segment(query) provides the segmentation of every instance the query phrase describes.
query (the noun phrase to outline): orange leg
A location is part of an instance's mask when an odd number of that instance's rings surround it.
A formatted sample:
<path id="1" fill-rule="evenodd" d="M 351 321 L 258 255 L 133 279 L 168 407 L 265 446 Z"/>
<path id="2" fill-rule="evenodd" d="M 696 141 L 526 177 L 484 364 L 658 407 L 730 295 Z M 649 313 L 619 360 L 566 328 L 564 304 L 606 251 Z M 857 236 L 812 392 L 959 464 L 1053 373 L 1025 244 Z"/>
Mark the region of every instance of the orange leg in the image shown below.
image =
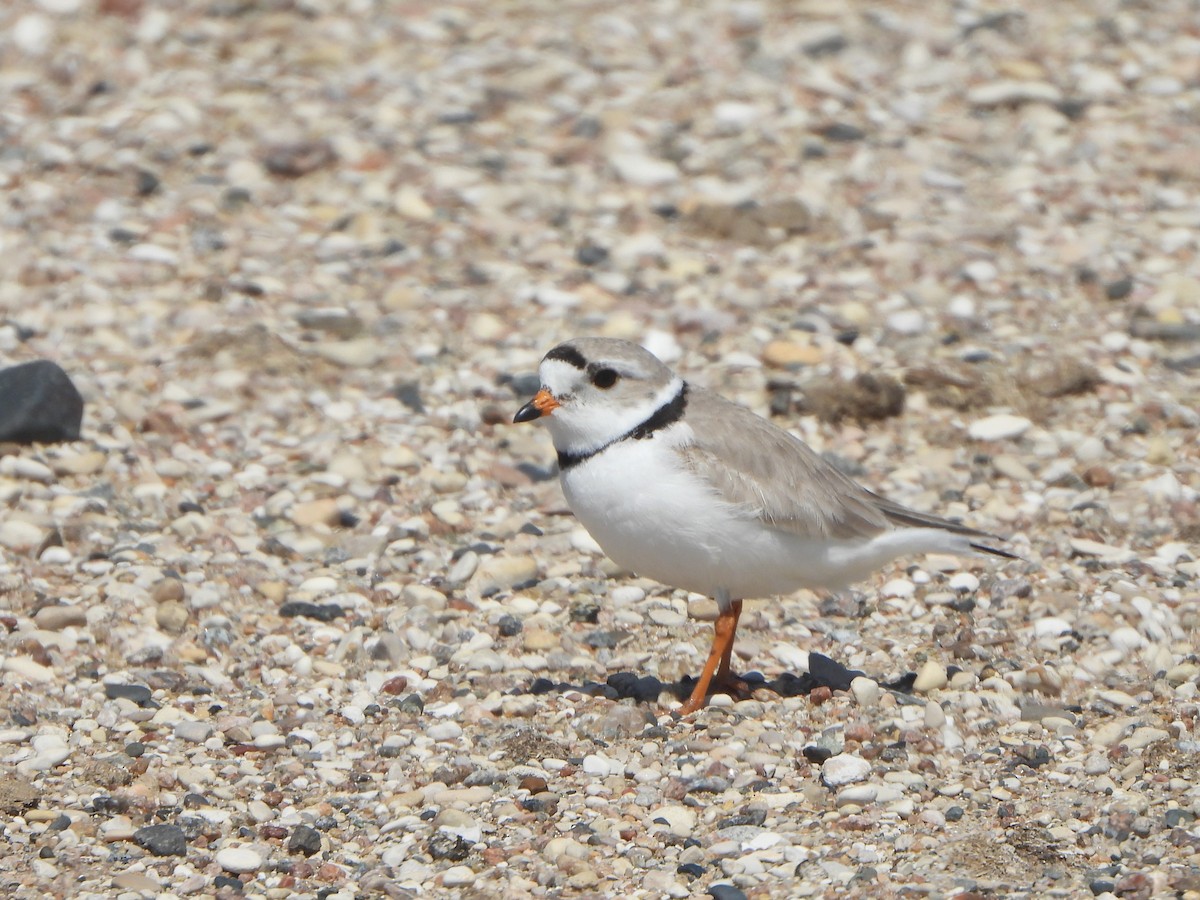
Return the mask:
<path id="1" fill-rule="evenodd" d="M 734 642 L 731 637 L 728 645 L 724 650 L 715 676 L 718 683 L 725 683 L 732 679 L 737 679 L 731 673 L 731 661 Z M 736 600 L 731 602 L 731 611 L 733 615 L 733 631 L 736 633 L 742 612 L 743 600 Z"/>
<path id="2" fill-rule="evenodd" d="M 726 608 L 721 610 L 715 624 L 713 645 L 701 675 L 691 695 L 679 711 L 680 716 L 689 715 L 701 709 L 705 704 L 708 691 L 719 664 L 724 675 L 728 674 L 731 656 L 737 625 L 741 610 L 741 601 L 735 601 Z"/>

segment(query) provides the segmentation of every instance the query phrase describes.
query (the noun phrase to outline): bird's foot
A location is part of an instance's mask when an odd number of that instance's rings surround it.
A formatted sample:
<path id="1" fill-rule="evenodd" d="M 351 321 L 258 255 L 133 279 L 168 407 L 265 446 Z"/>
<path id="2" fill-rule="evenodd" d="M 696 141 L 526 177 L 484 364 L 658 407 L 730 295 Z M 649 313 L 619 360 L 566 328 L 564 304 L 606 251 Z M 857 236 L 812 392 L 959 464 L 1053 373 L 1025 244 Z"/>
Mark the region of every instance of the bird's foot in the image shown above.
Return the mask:
<path id="1" fill-rule="evenodd" d="M 754 689 L 748 682 L 741 677 L 731 672 L 723 673 L 717 673 L 714 677 L 710 690 L 714 693 L 725 693 L 737 701 L 750 699 Z"/>
<path id="2" fill-rule="evenodd" d="M 728 695 L 736 701 L 748 699 L 752 696 L 753 690 L 750 684 L 739 676 L 731 672 L 718 672 L 713 677 L 704 696 L 694 692 L 676 713 L 681 717 L 690 715 L 698 711 L 707 704 L 707 694 L 718 693 L 723 693 Z"/>

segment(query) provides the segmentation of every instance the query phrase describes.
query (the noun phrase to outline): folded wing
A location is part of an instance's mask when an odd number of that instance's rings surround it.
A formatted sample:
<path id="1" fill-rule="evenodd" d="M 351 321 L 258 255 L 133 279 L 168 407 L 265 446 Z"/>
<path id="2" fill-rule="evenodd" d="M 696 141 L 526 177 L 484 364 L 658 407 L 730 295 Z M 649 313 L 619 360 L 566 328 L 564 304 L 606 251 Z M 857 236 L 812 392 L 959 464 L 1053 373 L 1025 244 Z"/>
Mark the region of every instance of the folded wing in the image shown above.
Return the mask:
<path id="1" fill-rule="evenodd" d="M 749 511 L 766 524 L 808 538 L 867 539 L 893 527 L 934 528 L 986 540 L 994 536 L 942 518 L 915 511 L 868 491 L 819 456 L 802 441 L 745 408 L 712 393 L 692 387 L 686 415 L 695 435 L 694 442 L 682 450 L 686 463 L 726 501 Z M 1010 555 L 981 545 L 975 549 L 1006 556 Z"/>

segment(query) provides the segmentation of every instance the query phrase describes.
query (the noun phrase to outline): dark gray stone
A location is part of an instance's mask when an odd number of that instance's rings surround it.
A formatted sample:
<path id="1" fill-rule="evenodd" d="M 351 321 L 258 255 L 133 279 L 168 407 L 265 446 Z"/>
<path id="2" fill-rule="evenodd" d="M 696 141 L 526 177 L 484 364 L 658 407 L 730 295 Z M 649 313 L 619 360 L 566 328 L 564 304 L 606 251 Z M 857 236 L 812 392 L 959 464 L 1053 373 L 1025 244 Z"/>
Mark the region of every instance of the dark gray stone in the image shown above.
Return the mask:
<path id="1" fill-rule="evenodd" d="M 0 370 L 0 442 L 31 443 L 52 443 L 79 439 L 84 406 L 83 398 L 65 371 L 51 360 L 36 360 Z"/>
<path id="2" fill-rule="evenodd" d="M 154 856 L 186 856 L 187 848 L 185 833 L 179 826 L 171 824 L 160 824 L 143 827 L 134 832 L 134 841 Z"/>

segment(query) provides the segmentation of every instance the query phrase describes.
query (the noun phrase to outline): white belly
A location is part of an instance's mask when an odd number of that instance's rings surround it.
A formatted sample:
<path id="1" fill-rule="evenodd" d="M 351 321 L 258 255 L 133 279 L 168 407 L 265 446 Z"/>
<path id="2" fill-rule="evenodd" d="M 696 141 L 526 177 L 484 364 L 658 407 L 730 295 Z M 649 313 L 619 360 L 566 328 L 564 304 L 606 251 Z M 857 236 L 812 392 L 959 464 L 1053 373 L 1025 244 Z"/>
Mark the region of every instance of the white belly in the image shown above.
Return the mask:
<path id="1" fill-rule="evenodd" d="M 899 529 L 871 538 L 849 540 L 806 538 L 765 525 L 750 511 L 727 504 L 698 477 L 676 465 L 676 457 L 654 441 L 669 437 L 665 431 L 652 440 L 627 440 L 564 472 L 561 481 L 568 505 L 612 560 L 636 573 L 668 585 L 714 596 L 725 591 L 733 600 L 790 593 L 804 587 L 838 588 L 862 579 L 896 556 L 934 551 L 969 552 L 967 539 L 935 529 Z"/>
<path id="2" fill-rule="evenodd" d="M 563 473 L 563 491 L 572 510 L 608 555 L 618 564 L 668 585 L 714 596 L 722 590 L 737 598 L 769 596 L 827 583 L 828 564 L 821 561 L 823 547 L 763 525 L 746 512 L 724 502 L 695 476 L 673 465 L 674 457 L 648 440 L 628 440 Z"/>

